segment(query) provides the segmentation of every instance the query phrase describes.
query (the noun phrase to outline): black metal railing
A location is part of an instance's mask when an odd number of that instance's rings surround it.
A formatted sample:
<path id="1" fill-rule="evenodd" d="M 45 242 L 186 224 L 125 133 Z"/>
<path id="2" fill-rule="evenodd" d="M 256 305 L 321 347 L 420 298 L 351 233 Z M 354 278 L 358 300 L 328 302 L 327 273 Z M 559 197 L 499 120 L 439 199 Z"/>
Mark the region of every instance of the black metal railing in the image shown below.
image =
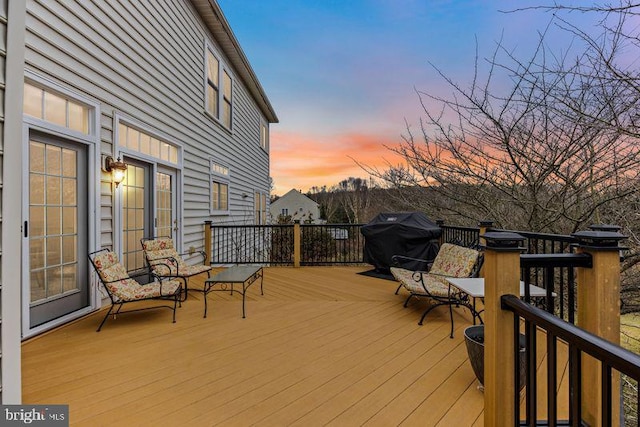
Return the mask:
<path id="1" fill-rule="evenodd" d="M 544 288 L 547 295 L 543 301 L 535 301 L 549 312 L 573 324 L 576 319 L 575 314 L 577 310 L 575 273 L 575 267 L 582 267 L 591 268 L 592 264 L 591 256 L 587 254 L 564 253 L 552 254 L 531 254 L 527 253 L 520 256 L 521 275 L 525 285 L 525 302 L 532 302 L 529 293 L 529 285 L 532 284 Z"/>
<path id="2" fill-rule="evenodd" d="M 360 232 L 360 228 L 363 224 L 301 224 L 301 265 L 358 264 L 363 262 L 363 256 L 364 238 Z"/>
<path id="3" fill-rule="evenodd" d="M 515 414 L 514 425 L 538 425 L 537 410 L 538 389 L 536 372 L 538 347 L 536 337 L 537 330 L 542 330 L 546 333 L 547 389 L 547 425 L 552 425 L 551 420 L 558 420 L 557 410 L 558 404 L 558 354 L 557 347 L 558 339 L 568 344 L 569 364 L 569 422 L 562 425 L 580 425 L 583 419 L 582 412 L 581 378 L 583 355 L 587 355 L 601 362 L 601 408 L 602 416 L 601 425 L 625 425 L 618 419 L 612 419 L 616 411 L 612 408 L 620 404 L 611 397 L 617 393 L 613 388 L 614 371 L 625 375 L 635 384 L 636 390 L 640 379 L 640 356 L 611 343 L 571 324 L 545 311 L 530 305 L 513 295 L 504 295 L 501 300 L 503 308 L 514 312 L 514 360 L 519 360 L 519 338 L 522 318 L 525 322 L 525 330 L 527 354 L 526 397 L 526 418 L 524 424 L 520 420 L 520 393 L 514 393 Z M 518 384 L 519 372 L 518 362 L 514 370 L 514 382 Z M 630 403 L 635 407 L 636 415 L 640 404 L 636 395 L 635 402 Z"/>
<path id="4" fill-rule="evenodd" d="M 467 247 L 478 247 L 480 242 L 480 229 L 476 227 L 447 226 L 439 222 L 442 232 L 441 241 L 444 243 L 451 243 Z"/>
<path id="5" fill-rule="evenodd" d="M 283 265 L 294 265 L 295 240 L 293 223 L 283 225 L 211 225 L 212 256 L 210 262 L 214 265 L 243 264 Z M 364 239 L 360 232 L 361 224 L 300 224 L 300 265 L 358 264 L 363 262 L 363 253 Z"/>
<path id="6" fill-rule="evenodd" d="M 293 225 L 211 225 L 212 241 L 212 255 L 210 263 L 215 265 L 240 264 L 293 265 Z"/>
<path id="7" fill-rule="evenodd" d="M 575 267 L 569 263 L 563 263 L 562 256 L 567 261 L 572 258 L 565 257 L 574 253 L 574 245 L 577 241 L 573 236 L 491 228 L 487 231 L 518 233 L 526 239 L 524 245 L 527 255 L 563 255 L 558 258 L 546 258 L 522 258 L 521 268 L 521 278 L 526 284 L 530 284 L 546 289 L 549 296 L 555 294 L 555 298 L 547 298 L 543 303 L 548 311 L 572 323 L 575 323 L 576 301 Z M 480 227 L 453 227 L 440 224 L 443 231 L 443 241 L 455 243 L 470 247 L 477 247 L 480 237 Z"/>

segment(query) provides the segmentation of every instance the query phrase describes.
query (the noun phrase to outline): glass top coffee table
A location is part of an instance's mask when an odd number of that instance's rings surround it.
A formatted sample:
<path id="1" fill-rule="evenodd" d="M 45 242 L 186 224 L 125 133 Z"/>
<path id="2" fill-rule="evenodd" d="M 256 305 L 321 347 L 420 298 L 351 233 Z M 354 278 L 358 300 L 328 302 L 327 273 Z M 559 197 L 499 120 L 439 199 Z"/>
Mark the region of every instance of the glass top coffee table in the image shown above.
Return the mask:
<path id="1" fill-rule="evenodd" d="M 240 265 L 228 268 L 214 275 L 205 281 L 203 290 L 205 307 L 204 312 L 204 318 L 207 318 L 207 296 L 209 292 L 216 291 L 220 291 L 229 292 L 233 295 L 235 284 L 242 284 L 242 290 L 234 290 L 242 295 L 242 317 L 245 318 L 245 299 L 248 288 L 260 278 L 260 287 L 261 295 L 264 295 L 263 290 L 263 270 L 262 266 Z M 216 285 L 220 285 L 218 290 L 215 287 Z"/>

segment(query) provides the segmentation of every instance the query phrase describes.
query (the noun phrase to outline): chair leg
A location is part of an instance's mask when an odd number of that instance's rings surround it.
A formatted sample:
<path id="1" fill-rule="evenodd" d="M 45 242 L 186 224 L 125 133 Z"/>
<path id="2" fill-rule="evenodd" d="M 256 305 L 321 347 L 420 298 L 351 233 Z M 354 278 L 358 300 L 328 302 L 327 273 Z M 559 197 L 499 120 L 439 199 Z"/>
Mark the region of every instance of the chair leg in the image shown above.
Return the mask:
<path id="1" fill-rule="evenodd" d="M 398 295 L 399 291 L 403 285 L 401 284 L 403 283 L 400 283 L 397 288 L 395 292 L 395 295 Z"/>
<path id="2" fill-rule="evenodd" d="M 412 292 L 407 298 L 404 303 L 403 305 L 405 309 L 406 308 L 407 308 L 409 300 L 415 295 Z"/>
<path id="3" fill-rule="evenodd" d="M 454 335 L 453 337 L 454 326 L 453 315 L 452 304 L 450 303 L 448 304 L 449 308 L 450 318 L 451 327 L 450 334 L 450 338 L 453 339 Z"/>
<path id="4" fill-rule="evenodd" d="M 112 304 L 109 309 L 107 313 L 100 324 L 96 332 L 100 332 L 100 331 L 102 327 L 106 321 L 108 317 L 111 313 L 113 309 L 114 305 Z"/>
<path id="5" fill-rule="evenodd" d="M 179 278 L 184 282 L 184 286 L 182 290 L 184 293 L 184 298 L 181 298 L 180 302 L 183 302 L 187 300 L 188 295 L 187 278 L 181 277 Z"/>
<path id="6" fill-rule="evenodd" d="M 418 323 L 419 325 L 423 325 L 423 322 L 429 312 L 433 310 L 435 308 L 442 305 L 447 304 L 445 303 L 436 303 L 438 304 L 431 305 L 423 314 L 419 322 Z"/>
<path id="7" fill-rule="evenodd" d="M 176 312 L 179 300 L 180 292 L 176 292 L 174 296 L 173 316 L 173 318 L 172 323 L 176 323 Z"/>

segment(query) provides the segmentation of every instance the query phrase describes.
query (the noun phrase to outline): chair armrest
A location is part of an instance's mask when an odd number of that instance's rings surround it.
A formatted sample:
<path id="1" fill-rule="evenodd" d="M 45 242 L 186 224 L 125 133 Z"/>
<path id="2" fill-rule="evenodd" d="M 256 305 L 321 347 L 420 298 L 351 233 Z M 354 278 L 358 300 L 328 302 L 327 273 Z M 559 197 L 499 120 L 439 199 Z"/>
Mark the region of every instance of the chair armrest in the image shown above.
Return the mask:
<path id="1" fill-rule="evenodd" d="M 158 276 L 157 274 L 153 273 L 151 273 L 157 280 L 159 282 L 160 288 L 160 294 L 162 297 L 163 293 L 162 288 L 163 284 L 163 280 L 167 278 L 168 277 L 173 277 L 171 276 Z M 182 291 L 182 284 L 180 284 L 177 289 L 176 288 L 175 294 L 180 294 Z"/>
<path id="2" fill-rule="evenodd" d="M 179 255 L 183 257 L 188 256 L 192 257 L 196 255 L 198 255 L 202 256 L 203 260 L 203 264 L 206 264 L 207 255 L 206 254 L 204 251 L 195 251 L 191 253 L 188 252 L 180 254 Z"/>
<path id="3" fill-rule="evenodd" d="M 393 266 L 398 267 L 404 268 L 404 266 L 410 263 L 415 266 L 417 264 L 420 268 L 410 268 L 410 270 L 418 271 L 423 272 L 428 272 L 433 264 L 434 260 L 432 259 L 429 260 L 413 258 L 401 255 L 394 255 L 391 259 Z"/>
<path id="4" fill-rule="evenodd" d="M 163 258 L 158 258 L 148 262 L 150 268 L 154 274 L 158 277 L 179 277 L 179 265 L 178 260 L 174 257 L 167 257 Z M 153 272 L 153 268 L 158 265 L 162 265 L 167 267 L 169 271 L 169 274 L 161 276 L 154 272 Z M 175 269 L 175 274 L 172 273 Z"/>

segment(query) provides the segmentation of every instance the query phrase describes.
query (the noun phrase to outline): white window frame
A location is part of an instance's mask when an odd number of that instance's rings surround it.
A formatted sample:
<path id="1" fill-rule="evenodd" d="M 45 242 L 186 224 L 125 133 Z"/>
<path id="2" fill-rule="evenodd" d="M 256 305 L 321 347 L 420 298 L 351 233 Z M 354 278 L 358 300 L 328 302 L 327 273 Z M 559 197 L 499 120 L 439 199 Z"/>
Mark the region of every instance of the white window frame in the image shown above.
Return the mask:
<path id="1" fill-rule="evenodd" d="M 230 193 L 231 187 L 230 180 L 231 170 L 226 163 L 218 161 L 214 158 L 210 158 L 209 166 L 210 178 L 209 183 L 210 215 L 221 216 L 226 216 L 230 215 Z M 227 192 L 226 209 L 214 209 L 213 190 L 214 183 L 220 185 L 227 185 Z M 214 171 L 214 165 L 218 165 L 227 169 L 228 173 L 227 174 L 219 173 Z"/>
<path id="2" fill-rule="evenodd" d="M 100 203 L 100 196 L 99 186 L 101 173 L 100 164 L 100 141 L 99 130 L 100 106 L 99 102 L 75 92 L 56 82 L 29 70 L 25 70 L 25 82 L 59 95 L 89 108 L 89 128 L 87 134 L 31 116 L 23 115 L 23 137 L 21 173 L 22 178 L 21 182 L 28 181 L 28 148 L 31 132 L 34 131 L 84 144 L 87 148 L 88 184 L 87 188 L 88 192 L 87 208 L 88 212 L 88 250 L 93 251 L 97 250 L 100 240 L 99 218 L 97 214 Z M 89 306 L 83 309 L 58 318 L 31 329 L 29 325 L 28 307 L 30 298 L 29 290 L 23 285 L 21 290 L 23 302 L 22 313 L 22 338 L 28 338 L 92 312 L 101 305 L 100 292 L 97 291 L 98 283 L 94 274 L 89 274 Z M 28 245 L 22 248 L 21 263 L 28 254 Z M 28 212 L 28 203 L 23 199 L 22 204 L 23 213 Z M 11 173 L 9 165 L 5 165 L 5 173 Z"/>
<path id="3" fill-rule="evenodd" d="M 114 123 L 113 137 L 114 139 L 114 155 L 119 156 L 122 154 L 143 160 L 149 163 L 162 165 L 179 170 L 183 170 L 183 146 L 172 138 L 149 126 L 137 120 L 131 118 L 121 113 L 116 112 L 113 119 Z M 120 124 L 124 125 L 146 134 L 160 141 L 170 145 L 177 149 L 177 162 L 173 162 L 157 157 L 145 152 L 128 148 L 120 145 Z"/>
<path id="4" fill-rule="evenodd" d="M 125 156 L 145 162 L 151 165 L 152 176 L 155 177 L 159 167 L 163 167 L 176 171 L 176 218 L 181 225 L 184 217 L 183 186 L 183 165 L 184 149 L 182 145 L 170 137 L 151 127 L 120 112 L 115 112 L 113 118 L 113 158 Z M 177 163 L 173 163 L 151 155 L 119 145 L 120 137 L 120 127 L 121 123 L 177 148 Z M 121 258 L 122 254 L 122 192 L 116 189 L 114 204 L 114 250 Z M 180 231 L 177 235 L 175 243 L 180 252 L 184 252 L 182 246 L 184 229 L 180 226 Z M 152 196 L 153 204 L 150 208 L 153 212 L 157 210 L 155 196 Z M 155 180 L 151 180 L 152 189 L 155 189 Z"/>
<path id="5" fill-rule="evenodd" d="M 205 41 L 204 56 L 204 78 L 203 83 L 204 105 L 206 114 L 213 119 L 225 129 L 230 132 L 233 132 L 234 110 L 234 90 L 233 90 L 235 78 L 229 66 L 223 60 L 221 56 L 211 43 Z M 210 52 L 218 61 L 218 81 L 217 92 L 218 110 L 216 114 L 210 110 L 208 94 L 209 83 L 208 74 L 208 56 Z M 225 90 L 225 84 L 224 79 L 225 73 L 229 76 L 231 88 L 231 96 L 228 101 L 230 105 L 230 122 L 228 126 L 224 121 L 223 110 L 225 104 L 227 100 L 224 94 Z"/>
<path id="6" fill-rule="evenodd" d="M 268 195 L 265 191 L 255 190 L 254 193 L 254 221 L 255 225 L 266 225 L 267 221 L 268 207 Z M 257 217 L 259 212 L 259 219 Z"/>
<path id="7" fill-rule="evenodd" d="M 270 149 L 270 144 L 269 125 L 267 121 L 263 119 L 260 120 L 259 131 L 260 136 L 259 139 L 259 145 L 264 151 L 268 153 Z"/>

